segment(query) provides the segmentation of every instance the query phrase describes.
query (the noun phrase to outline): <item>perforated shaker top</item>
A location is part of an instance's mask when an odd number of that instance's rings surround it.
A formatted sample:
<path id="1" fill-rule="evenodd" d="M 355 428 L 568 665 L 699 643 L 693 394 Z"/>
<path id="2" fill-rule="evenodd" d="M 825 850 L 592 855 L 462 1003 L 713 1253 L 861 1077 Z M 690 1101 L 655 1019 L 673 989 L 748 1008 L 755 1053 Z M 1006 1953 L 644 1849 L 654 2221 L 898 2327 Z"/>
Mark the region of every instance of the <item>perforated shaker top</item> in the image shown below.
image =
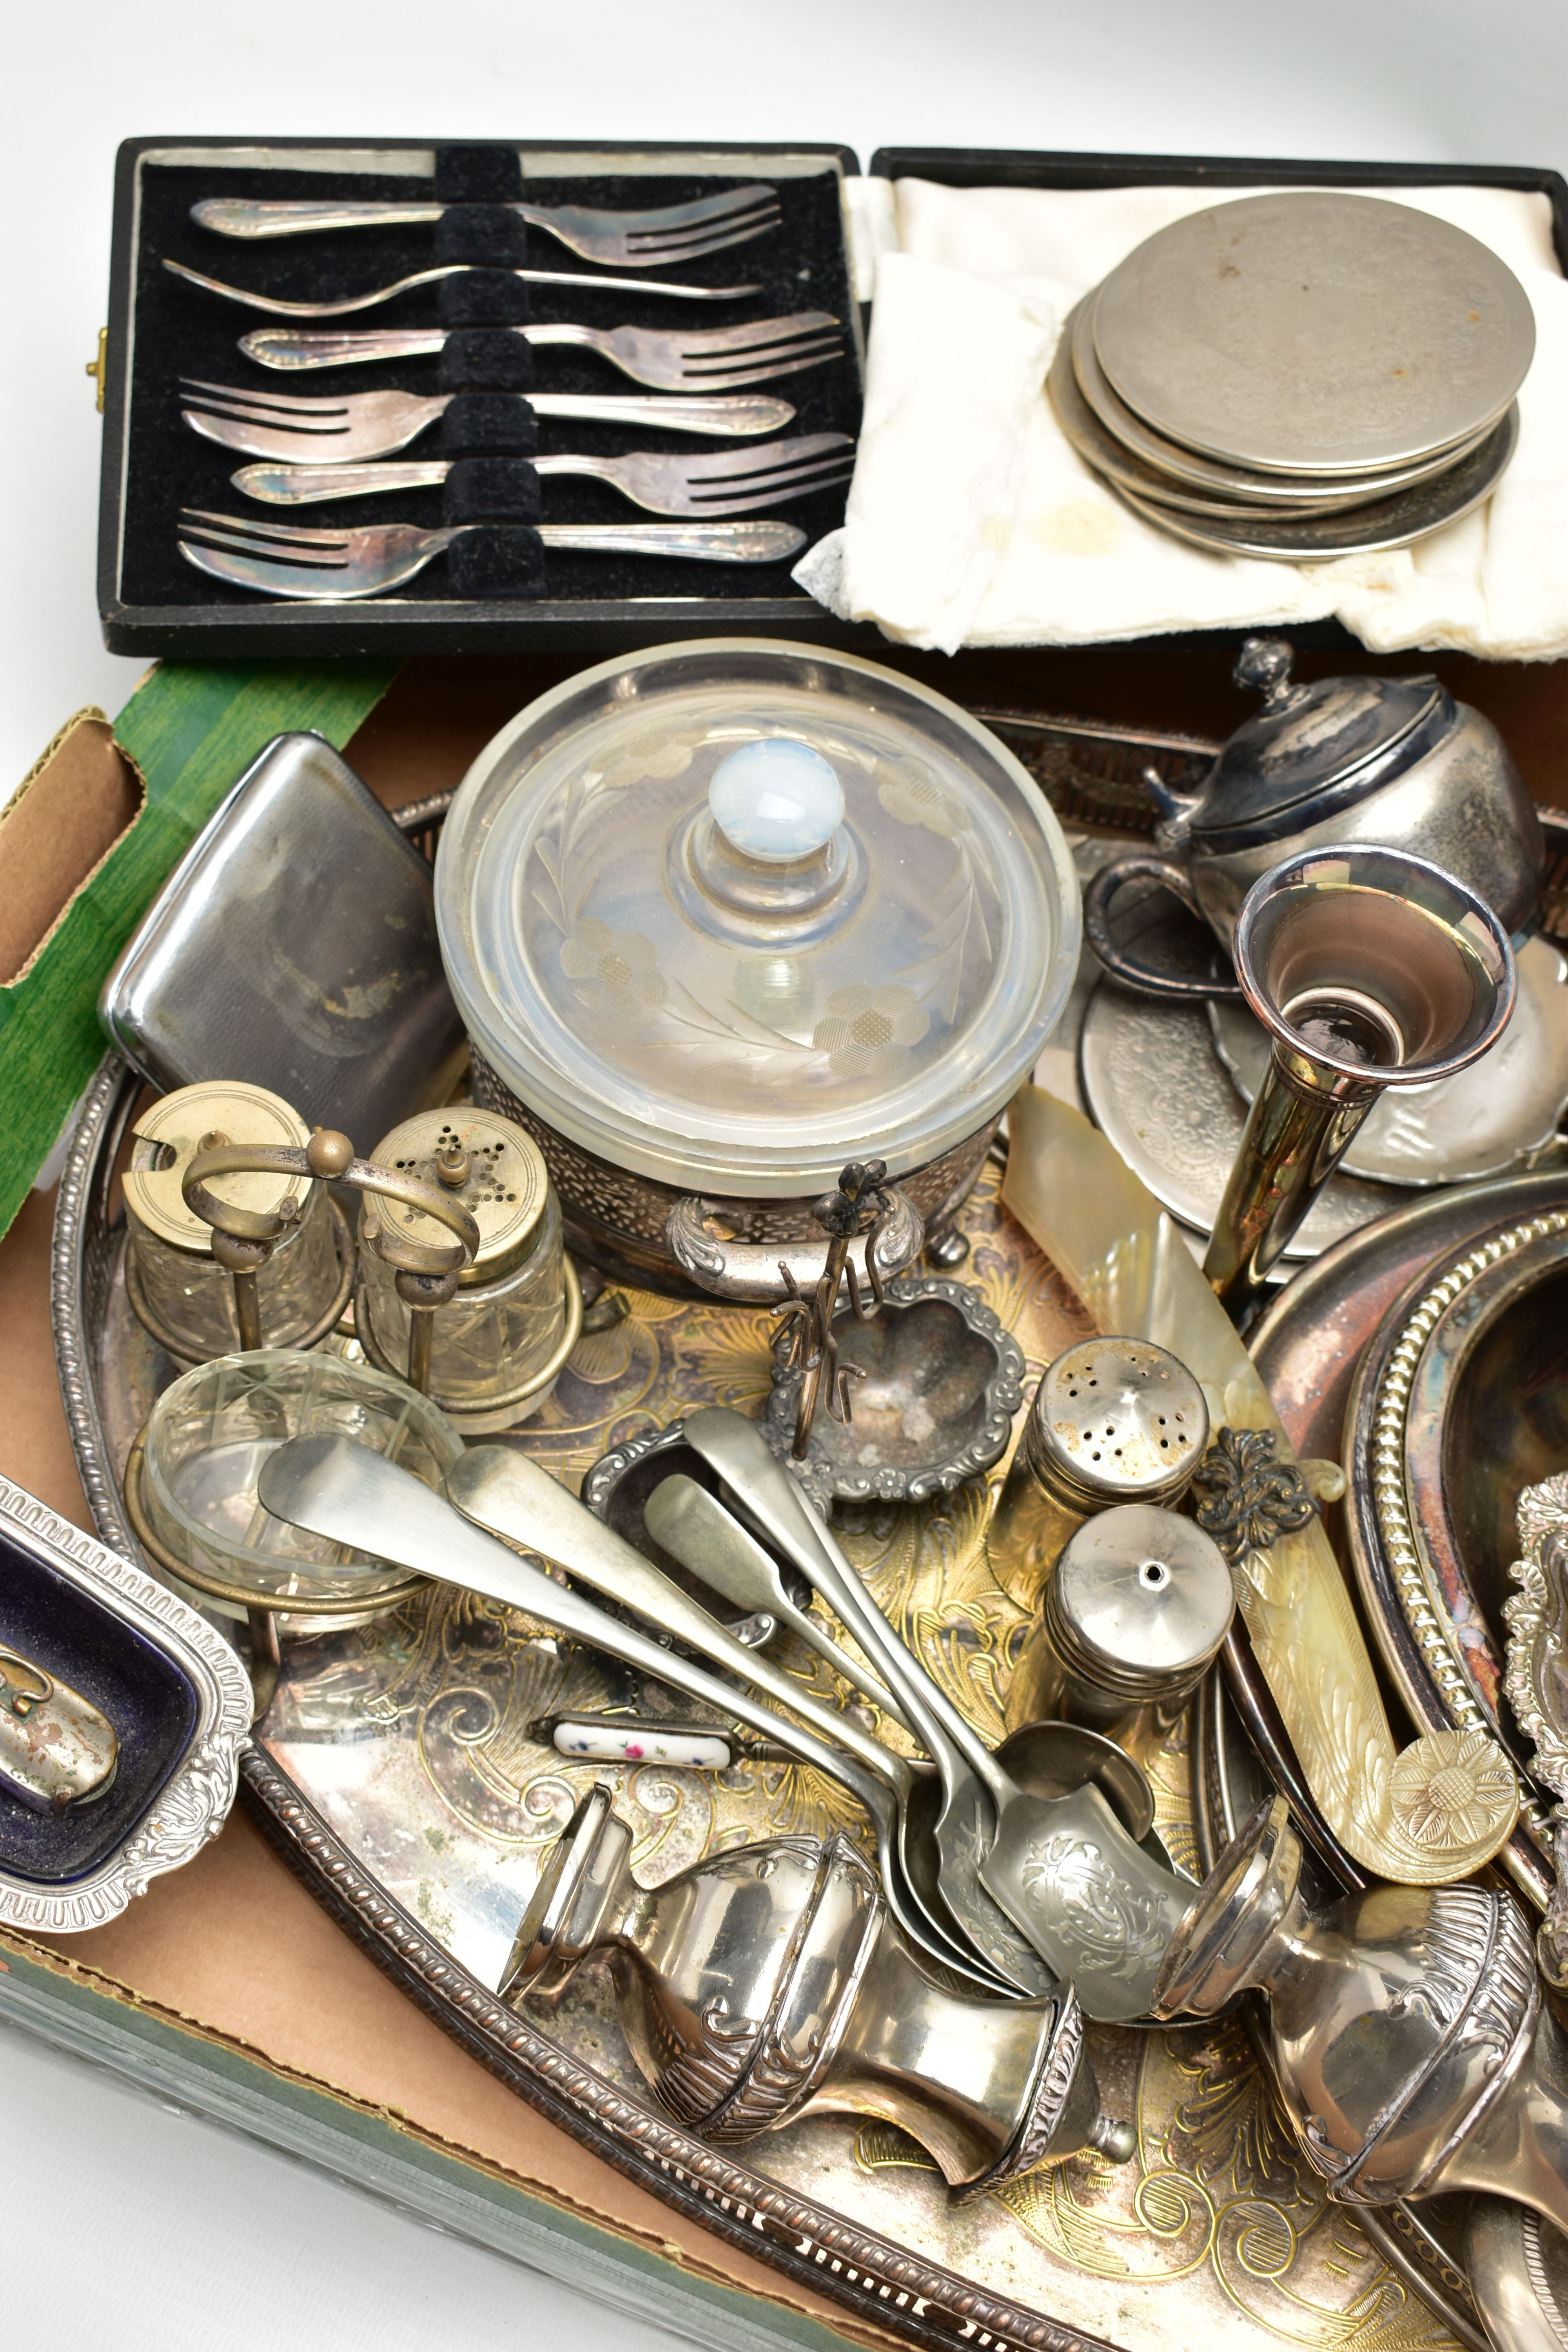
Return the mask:
<path id="1" fill-rule="evenodd" d="M 1165 1504 L 1180 1495 L 1196 1470 L 1207 1443 L 1209 1418 L 1200 1385 L 1176 1357 L 1152 1342 L 1122 1337 L 1096 1337 L 1076 1343 L 1057 1359 L 1043 1374 L 1032 1404 L 1025 1441 L 1029 1467 L 1047 1489 L 1091 1510 L 1136 1502 Z"/>

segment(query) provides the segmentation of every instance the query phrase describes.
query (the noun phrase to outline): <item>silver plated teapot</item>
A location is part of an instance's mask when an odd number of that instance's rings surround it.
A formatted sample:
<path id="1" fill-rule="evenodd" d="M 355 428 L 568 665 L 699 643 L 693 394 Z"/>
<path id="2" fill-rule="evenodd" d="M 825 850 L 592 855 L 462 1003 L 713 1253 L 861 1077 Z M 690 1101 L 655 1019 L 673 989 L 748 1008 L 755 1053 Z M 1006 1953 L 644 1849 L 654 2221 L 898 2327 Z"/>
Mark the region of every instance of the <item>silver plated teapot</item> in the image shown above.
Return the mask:
<path id="1" fill-rule="evenodd" d="M 1085 893 L 1084 929 L 1099 960 L 1115 980 L 1142 994 L 1190 1000 L 1239 994 L 1234 979 L 1192 977 L 1162 969 L 1115 939 L 1110 915 L 1119 891 L 1133 881 L 1158 882 L 1206 921 L 1228 951 L 1240 906 L 1254 882 L 1283 858 L 1333 845 L 1373 845 L 1415 853 L 1450 872 L 1494 910 L 1506 931 L 1515 935 L 1528 920 L 1540 891 L 1546 853 L 1536 807 L 1497 730 L 1428 673 L 1389 677 L 1359 675 L 1297 684 L 1291 680 L 1292 649 L 1284 638 L 1247 638 L 1233 673 L 1237 685 L 1261 694 L 1263 706 L 1227 740 L 1197 793 L 1177 793 L 1147 771 L 1145 779 L 1163 814 L 1155 836 L 1162 855 L 1132 853 L 1103 865 Z"/>

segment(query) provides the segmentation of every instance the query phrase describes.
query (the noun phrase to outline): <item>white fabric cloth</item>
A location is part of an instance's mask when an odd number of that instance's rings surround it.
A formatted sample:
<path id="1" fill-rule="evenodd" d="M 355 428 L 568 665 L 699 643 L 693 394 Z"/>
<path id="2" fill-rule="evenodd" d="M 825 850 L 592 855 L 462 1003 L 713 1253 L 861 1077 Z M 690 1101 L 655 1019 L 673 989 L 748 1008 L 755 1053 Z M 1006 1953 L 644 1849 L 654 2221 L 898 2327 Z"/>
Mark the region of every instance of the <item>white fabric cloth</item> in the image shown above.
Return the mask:
<path id="1" fill-rule="evenodd" d="M 840 617 L 875 621 L 889 638 L 921 647 L 1086 643 L 1189 629 L 1286 624 L 1335 615 L 1372 650 L 1450 647 L 1500 659 L 1568 656 L 1568 286 L 1554 259 L 1546 197 L 1478 186 L 1366 191 L 1428 210 L 1490 245 L 1521 280 L 1536 314 L 1537 352 L 1520 397 L 1521 434 L 1515 458 L 1492 497 L 1471 516 L 1404 550 L 1302 565 L 1223 555 L 1191 547 L 1137 518 L 1080 460 L 1058 426 L 1043 383 L 1062 323 L 1074 302 L 1147 236 L 1203 202 L 1191 186 L 1093 191 L 954 190 L 910 179 L 887 194 L 849 184 L 858 275 L 875 283 L 864 421 L 845 526 L 806 552 L 794 576 Z"/>

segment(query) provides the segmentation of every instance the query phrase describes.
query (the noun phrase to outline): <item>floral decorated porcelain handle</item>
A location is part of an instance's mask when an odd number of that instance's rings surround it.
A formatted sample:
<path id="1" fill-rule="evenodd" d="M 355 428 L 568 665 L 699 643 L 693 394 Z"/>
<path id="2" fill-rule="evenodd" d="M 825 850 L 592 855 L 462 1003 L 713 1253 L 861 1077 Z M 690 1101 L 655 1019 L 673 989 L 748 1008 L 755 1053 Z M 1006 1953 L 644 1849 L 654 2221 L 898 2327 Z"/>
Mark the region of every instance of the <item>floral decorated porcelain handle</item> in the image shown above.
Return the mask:
<path id="1" fill-rule="evenodd" d="M 1004 1203 L 1073 1285 L 1100 1330 L 1145 1339 L 1172 1349 L 1203 1384 L 1216 1439 L 1207 1461 L 1209 1522 L 1233 1557 L 1241 1610 L 1258 1662 L 1279 1706 L 1314 1800 L 1343 1849 L 1375 1875 L 1426 1886 L 1466 1877 L 1489 1859 L 1510 1835 L 1518 1810 L 1517 1779 L 1500 1748 L 1477 1732 L 1431 1732 L 1398 1751 L 1382 1706 L 1365 1640 L 1321 1522 L 1310 1507 L 1283 1429 L 1243 1342 L 1173 1224 L 1111 1145 L 1073 1109 L 1030 1086 L 1013 1101 Z"/>

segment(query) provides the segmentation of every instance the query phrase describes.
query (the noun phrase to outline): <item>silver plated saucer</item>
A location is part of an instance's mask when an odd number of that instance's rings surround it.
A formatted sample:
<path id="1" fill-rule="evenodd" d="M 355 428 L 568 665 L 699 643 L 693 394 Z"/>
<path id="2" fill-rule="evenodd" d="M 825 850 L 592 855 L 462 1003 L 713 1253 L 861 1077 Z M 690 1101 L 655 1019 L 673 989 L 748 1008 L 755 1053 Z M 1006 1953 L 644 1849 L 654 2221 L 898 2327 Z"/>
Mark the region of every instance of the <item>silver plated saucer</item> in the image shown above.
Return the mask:
<path id="1" fill-rule="evenodd" d="M 1494 1046 L 1468 1069 L 1431 1086 L 1389 1090 L 1359 1133 L 1342 1164 L 1345 1175 L 1419 1188 L 1479 1181 L 1525 1170 L 1552 1145 L 1568 1104 L 1568 960 L 1554 943 L 1537 935 L 1517 953 L 1519 990 L 1510 1024 Z M 1267 1032 L 1244 1005 L 1211 999 L 1207 1010 L 1215 1051 L 1247 1104 L 1257 1092 L 1270 1051 Z"/>
<path id="2" fill-rule="evenodd" d="M 1217 457 L 1268 471 L 1359 473 L 1452 446 L 1500 417 L 1516 394 L 1534 354 L 1534 316 L 1521 284 L 1490 248 L 1427 212 L 1335 190 L 1297 190 L 1248 197 L 1193 213 L 1150 237 L 1111 272 L 1100 291 L 1094 333 L 1100 363 L 1119 396 L 1164 436 Z"/>
<path id="3" fill-rule="evenodd" d="M 1205 1234 L 1210 1232 L 1245 1126 L 1246 1108 L 1215 1053 L 1204 1007 L 1147 1001 L 1102 982 L 1090 1002 L 1079 1045 L 1080 1082 L 1090 1116 L 1162 1204 L 1180 1222 Z M 1284 1253 L 1292 1264 L 1309 1260 L 1331 1243 L 1394 1208 L 1408 1195 L 1392 1187 L 1335 1176 Z"/>
<path id="4" fill-rule="evenodd" d="M 1457 464 L 1388 498 L 1350 509 L 1297 518 L 1263 516 L 1256 522 L 1221 516 L 1200 520 L 1116 485 L 1119 494 L 1133 509 L 1173 534 L 1211 551 L 1297 562 L 1327 562 L 1344 555 L 1370 553 L 1402 547 L 1462 519 L 1489 497 L 1510 462 L 1518 438 L 1518 410 L 1511 406 L 1493 431 Z"/>
<path id="5" fill-rule="evenodd" d="M 1085 312 L 1081 303 L 1061 335 L 1047 377 L 1047 393 L 1060 429 L 1088 466 L 1115 484 L 1165 505 L 1205 514 L 1258 520 L 1260 502 L 1239 493 L 1184 488 L 1174 475 L 1162 471 L 1130 441 L 1119 438 L 1086 396 L 1074 364 L 1075 321 Z M 1268 499 L 1269 520 L 1322 511 L 1325 501 L 1298 497 L 1289 503 Z M 1339 492 L 1331 502 L 1336 507 L 1354 502 Z M 1138 430 L 1137 438 L 1154 442 L 1158 437 Z M 1287 497 L 1284 480 L 1278 487 L 1279 499 Z M 1141 424 L 1122 411 L 1134 430 Z"/>
<path id="6" fill-rule="evenodd" d="M 1195 505 L 1201 511 L 1288 514 L 1308 506 L 1319 512 L 1363 505 L 1426 479 L 1453 464 L 1487 436 L 1496 420 L 1455 447 L 1361 475 L 1273 475 L 1221 461 L 1187 449 L 1158 434 L 1120 399 L 1099 364 L 1094 338 L 1096 293 L 1090 292 L 1074 308 L 1058 344 L 1058 358 L 1066 351 L 1082 410 L 1125 467 L 1144 468 L 1142 478 L 1130 476 L 1127 486 L 1172 505 Z M 1091 463 L 1100 463 L 1075 436 L 1058 404 L 1063 428 Z M 1058 382 L 1054 367 L 1049 387 L 1055 403 Z M 1177 483 L 1197 497 L 1176 496 Z"/>

